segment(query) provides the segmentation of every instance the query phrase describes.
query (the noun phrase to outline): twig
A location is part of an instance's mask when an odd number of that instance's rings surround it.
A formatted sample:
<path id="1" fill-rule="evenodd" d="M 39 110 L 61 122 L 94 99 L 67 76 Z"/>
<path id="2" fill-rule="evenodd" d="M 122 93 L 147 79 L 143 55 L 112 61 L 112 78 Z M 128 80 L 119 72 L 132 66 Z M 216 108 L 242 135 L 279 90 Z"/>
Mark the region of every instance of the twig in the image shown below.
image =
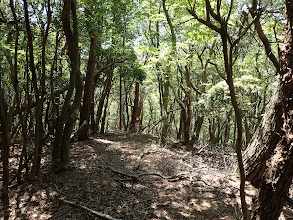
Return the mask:
<path id="1" fill-rule="evenodd" d="M 73 202 L 66 200 L 63 198 L 59 198 L 59 200 L 63 202 L 71 205 L 78 208 L 81 208 L 93 214 L 95 214 L 95 215 L 105 219 L 112 220 L 120 220 L 118 219 L 113 218 L 108 215 L 100 213 L 85 206 L 77 204 Z"/>

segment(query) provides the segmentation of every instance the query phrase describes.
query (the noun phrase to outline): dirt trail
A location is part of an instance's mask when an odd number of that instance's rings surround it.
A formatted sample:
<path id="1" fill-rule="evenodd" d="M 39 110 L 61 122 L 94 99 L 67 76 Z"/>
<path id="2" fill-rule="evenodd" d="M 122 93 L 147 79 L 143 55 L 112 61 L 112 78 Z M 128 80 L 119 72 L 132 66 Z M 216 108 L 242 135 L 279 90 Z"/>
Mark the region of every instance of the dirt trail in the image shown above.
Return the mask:
<path id="1" fill-rule="evenodd" d="M 149 219 L 165 219 L 169 220 L 192 219 L 200 220 L 215 219 L 235 220 L 240 218 L 238 180 L 231 171 L 236 161 L 233 152 L 229 152 L 219 148 L 206 146 L 201 148 L 195 148 L 193 153 L 188 151 L 181 146 L 171 147 L 171 144 L 161 148 L 157 143 L 159 138 L 147 135 L 113 134 L 102 135 L 86 141 L 74 143 L 71 150 L 72 169 L 57 175 L 50 171 L 50 151 L 43 161 L 43 174 L 39 181 L 34 183 L 26 183 L 16 189 L 12 189 L 11 198 L 12 205 L 11 212 L 12 219 L 100 219 L 91 213 L 82 209 L 67 204 L 59 199 L 65 199 L 118 219 L 140 220 Z M 249 187 L 247 192 L 250 196 L 256 192 Z M 152 175 L 137 175 L 147 173 Z"/>

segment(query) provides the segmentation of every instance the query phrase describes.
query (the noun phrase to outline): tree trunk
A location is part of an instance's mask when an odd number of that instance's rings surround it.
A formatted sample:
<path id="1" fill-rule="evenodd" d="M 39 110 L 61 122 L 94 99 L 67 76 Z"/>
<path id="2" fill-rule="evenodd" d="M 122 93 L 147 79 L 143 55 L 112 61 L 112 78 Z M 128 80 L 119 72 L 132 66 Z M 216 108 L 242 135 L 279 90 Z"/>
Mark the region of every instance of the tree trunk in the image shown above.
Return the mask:
<path id="1" fill-rule="evenodd" d="M 9 147 L 10 147 L 8 135 L 9 130 L 7 120 L 7 104 L 5 100 L 4 95 L 3 89 L 0 89 L 0 121 L 1 141 L 1 154 L 3 169 L 3 183 L 1 195 L 2 200 L 4 209 L 5 211 L 5 219 L 8 219 L 9 213 L 9 211 L 7 212 L 9 205 L 8 189 L 9 183 Z"/>
<path id="2" fill-rule="evenodd" d="M 59 119 L 57 123 L 55 137 L 53 144 L 53 148 L 52 157 L 53 168 L 55 172 L 61 171 L 69 168 L 69 156 L 70 138 L 74 124 L 79 113 L 80 104 L 82 96 L 82 82 L 80 70 L 80 56 L 78 44 L 78 30 L 76 8 L 76 0 L 64 0 L 64 5 L 62 13 L 62 21 L 63 27 L 66 37 L 68 48 L 68 53 L 71 63 L 70 81 L 68 90 L 61 112 Z M 74 88 L 75 90 L 75 97 L 71 108 L 70 105 L 72 99 Z M 72 23 L 70 18 L 71 18 L 70 14 L 72 14 Z M 71 22 L 72 24 L 73 30 L 71 30 Z"/>
<path id="3" fill-rule="evenodd" d="M 104 86 L 101 97 L 100 98 L 98 107 L 97 112 L 96 120 L 95 125 L 93 131 L 95 134 L 98 130 L 99 126 L 102 115 L 104 103 L 106 98 L 107 98 L 108 91 L 112 90 L 111 89 L 112 81 L 112 76 L 113 74 L 111 70 L 107 75 L 107 79 L 105 81 Z"/>
<path id="4" fill-rule="evenodd" d="M 185 99 L 184 103 L 186 107 L 185 108 L 185 112 L 184 131 L 184 143 L 187 145 L 191 144 L 190 143 L 190 133 L 191 115 L 191 90 L 190 73 L 188 66 L 186 64 L 185 68 L 186 72 L 186 76 L 185 78 L 186 84 L 188 88 L 184 91 L 185 93 Z"/>
<path id="5" fill-rule="evenodd" d="M 90 42 L 91 42 L 90 46 L 90 50 L 87 68 L 87 73 L 85 81 L 84 93 L 83 98 L 83 103 L 80 114 L 80 120 L 79 125 L 81 126 L 86 120 L 86 124 L 85 127 L 81 132 L 79 135 L 78 139 L 81 140 L 87 139 L 89 135 L 89 133 L 90 115 L 93 103 L 92 103 L 94 92 L 94 72 L 96 64 L 96 52 L 95 52 L 97 44 L 97 37 L 95 34 L 91 33 L 91 37 Z"/>
<path id="6" fill-rule="evenodd" d="M 242 150 L 242 137 L 243 133 L 242 122 L 242 114 L 237 102 L 235 89 L 233 79 L 233 49 L 231 45 L 228 51 L 228 37 L 226 32 L 222 33 L 221 34 L 223 46 L 223 52 L 225 64 L 225 69 L 227 77 L 226 82 L 227 83 L 229 88 L 232 105 L 235 113 L 236 122 L 237 130 L 236 149 L 238 165 L 240 173 L 240 189 L 241 205 L 244 218 L 246 220 L 248 219 L 248 211 L 246 202 L 245 197 L 245 174 L 243 165 Z"/>
<path id="7" fill-rule="evenodd" d="M 133 108 L 132 115 L 132 117 L 130 125 L 130 131 L 132 132 L 136 132 L 136 126 L 137 120 L 139 116 L 139 84 L 140 83 L 136 82 L 135 87 L 135 96 Z"/>
<path id="8" fill-rule="evenodd" d="M 230 132 L 230 128 L 231 112 L 228 112 L 227 115 L 227 120 L 225 124 L 224 139 L 223 141 L 224 145 L 228 145 L 227 144 L 229 140 Z"/>
<path id="9" fill-rule="evenodd" d="M 215 144 L 215 129 L 214 122 L 214 118 L 212 119 L 208 119 L 209 121 L 209 143 L 213 145 Z"/>
<path id="10" fill-rule="evenodd" d="M 293 13 L 293 2 L 286 0 L 287 23 L 286 27 L 284 47 L 280 49 L 280 67 L 281 65 L 280 74 L 281 94 L 282 111 L 283 109 L 281 127 L 279 135 L 280 136 L 279 141 L 275 144 L 275 148 L 273 154 L 266 162 L 265 170 L 260 181 L 260 188 L 258 197 L 255 203 L 253 215 L 252 219 L 263 220 L 276 220 L 278 219 L 286 200 L 290 185 L 292 184 L 293 172 L 293 140 L 292 136 L 293 132 L 293 104 L 292 100 L 293 96 L 293 39 L 292 35 Z"/>
<path id="11" fill-rule="evenodd" d="M 169 90 L 170 82 L 169 75 L 166 74 L 170 74 L 171 73 L 166 73 L 165 79 L 163 87 L 163 95 L 162 99 L 163 111 L 162 130 L 161 133 L 160 142 L 161 144 L 165 144 L 166 142 L 168 127 L 169 127 L 168 120 L 168 110 L 169 94 Z M 167 72 L 169 71 L 170 67 L 167 67 Z"/>
<path id="12" fill-rule="evenodd" d="M 120 72 L 119 79 L 119 120 L 118 131 L 120 132 L 122 128 L 122 115 L 123 109 L 122 94 L 122 75 Z"/>
<path id="13" fill-rule="evenodd" d="M 181 109 L 180 113 L 179 124 L 179 128 L 177 134 L 177 139 L 180 140 L 182 136 L 183 126 L 184 122 L 183 121 L 183 113 L 184 115 L 183 111 L 185 110 Z"/>
<path id="14" fill-rule="evenodd" d="M 40 93 L 38 88 L 36 71 L 34 61 L 34 56 L 33 39 L 29 21 L 28 5 L 26 0 L 24 0 L 25 21 L 27 34 L 28 43 L 29 55 L 29 67 L 32 74 L 32 81 L 35 97 L 36 102 L 35 117 L 35 139 L 34 141 L 35 143 L 33 164 L 30 177 L 33 181 L 36 178 L 34 177 L 39 175 L 39 169 L 40 164 L 38 163 L 40 159 L 40 146 L 41 134 L 42 116 L 41 118 L 42 112 L 40 98 Z"/>
<path id="15" fill-rule="evenodd" d="M 23 145 L 20 157 L 20 160 L 17 173 L 17 183 L 20 184 L 21 182 L 21 176 L 20 171 L 19 171 L 22 166 L 23 160 L 25 156 L 26 158 L 27 144 L 27 122 L 26 117 L 23 117 L 23 113 L 20 109 L 21 103 L 21 99 L 20 90 L 18 82 L 18 51 L 19 33 L 18 16 L 17 18 L 14 2 L 13 0 L 10 0 L 10 6 L 13 17 L 15 21 L 15 24 L 14 24 L 16 32 L 15 35 L 15 41 L 14 60 L 14 64 L 12 64 L 12 61 L 10 62 L 12 71 L 11 74 L 11 81 L 14 89 L 16 102 L 16 110 L 20 112 L 19 115 L 20 122 L 21 124 L 23 141 Z M 10 55 L 10 51 L 6 51 L 9 53 Z"/>
<path id="16" fill-rule="evenodd" d="M 103 115 L 101 122 L 101 125 L 100 134 L 104 134 L 105 132 L 105 125 L 107 114 L 108 105 L 110 92 L 110 88 L 107 92 L 106 101 L 104 108 Z"/>
<path id="17" fill-rule="evenodd" d="M 198 143 L 200 133 L 203 122 L 203 117 L 199 116 L 198 117 L 195 113 L 195 119 L 196 117 L 194 124 L 194 134 L 192 136 L 191 143 L 192 145 Z"/>
<path id="18" fill-rule="evenodd" d="M 266 168 L 266 161 L 272 154 L 277 144 L 280 140 L 280 134 L 283 122 L 282 116 L 281 89 L 281 85 L 279 81 L 272 95 L 268 108 L 265 113 L 256 131 L 253 136 L 251 141 L 248 146 L 245 150 L 243 154 L 244 166 L 246 176 L 246 180 L 251 182 L 255 187 L 259 187 L 260 182 L 264 172 Z"/>
<path id="19" fill-rule="evenodd" d="M 168 63 L 164 79 L 163 88 L 163 95 L 162 100 L 163 110 L 163 114 L 162 127 L 160 141 L 161 145 L 166 143 L 167 134 L 169 125 L 168 120 L 168 112 L 169 92 L 170 83 L 171 67 L 171 62 L 176 52 L 176 37 L 174 27 L 170 18 L 169 12 L 168 11 L 166 7 L 166 0 L 162 0 L 162 4 L 164 13 L 169 26 L 171 32 L 172 42 L 172 50 L 168 59 Z"/>

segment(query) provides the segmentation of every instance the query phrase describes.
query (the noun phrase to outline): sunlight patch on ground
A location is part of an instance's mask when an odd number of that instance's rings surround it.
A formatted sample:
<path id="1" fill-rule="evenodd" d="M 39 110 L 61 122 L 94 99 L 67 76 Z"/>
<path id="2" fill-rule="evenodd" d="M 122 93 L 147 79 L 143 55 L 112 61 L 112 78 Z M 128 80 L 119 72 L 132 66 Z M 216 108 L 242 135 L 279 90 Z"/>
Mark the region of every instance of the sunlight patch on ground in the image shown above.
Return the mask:
<path id="1" fill-rule="evenodd" d="M 203 195 L 203 197 L 213 199 L 211 198 L 215 198 L 215 194 L 210 192 L 204 192 Z"/>
<path id="2" fill-rule="evenodd" d="M 198 199 L 192 199 L 191 201 L 193 205 L 193 209 L 200 212 L 203 211 L 205 211 L 211 208 L 211 203 L 206 200 L 199 201 Z"/>
<path id="3" fill-rule="evenodd" d="M 172 220 L 174 218 L 172 218 L 168 215 L 167 211 L 163 210 L 155 210 L 154 213 L 159 219 L 163 219 L 163 218 L 168 220 Z"/>
<path id="4" fill-rule="evenodd" d="M 101 138 L 97 139 L 92 139 L 94 142 L 106 144 L 117 144 L 117 142 L 112 141 L 104 139 L 99 139 Z"/>

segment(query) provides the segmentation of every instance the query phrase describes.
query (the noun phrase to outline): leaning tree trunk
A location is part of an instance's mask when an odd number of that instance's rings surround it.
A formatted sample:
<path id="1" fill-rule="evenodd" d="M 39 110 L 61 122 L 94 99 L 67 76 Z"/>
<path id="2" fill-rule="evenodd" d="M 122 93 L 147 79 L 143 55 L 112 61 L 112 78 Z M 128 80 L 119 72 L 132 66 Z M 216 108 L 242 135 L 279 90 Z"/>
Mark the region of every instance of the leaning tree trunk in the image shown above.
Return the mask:
<path id="1" fill-rule="evenodd" d="M 246 180 L 251 182 L 255 187 L 259 187 L 259 184 L 264 173 L 266 168 L 266 161 L 272 154 L 277 144 L 280 140 L 280 135 L 281 129 L 283 122 L 282 115 L 281 90 L 281 86 L 280 82 L 278 82 L 274 91 L 267 109 L 256 131 L 253 136 L 251 141 L 246 149 L 243 154 L 244 167 L 246 176 Z"/>
<path id="2" fill-rule="evenodd" d="M 281 127 L 279 135 L 280 137 L 278 143 L 276 143 L 275 148 L 271 157 L 267 159 L 264 172 L 260 182 L 260 188 L 258 197 L 255 203 L 253 215 L 252 219 L 263 220 L 276 220 L 278 219 L 286 200 L 290 185 L 291 185 L 293 176 L 293 101 L 292 103 L 293 95 L 293 39 L 292 35 L 293 15 L 293 2 L 286 0 L 287 23 L 286 27 L 284 47 L 280 51 L 280 67 L 281 65 L 280 74 L 281 94 L 282 111 L 283 109 Z"/>
<path id="3" fill-rule="evenodd" d="M 280 133 L 283 122 L 282 116 L 281 89 L 281 85 L 279 81 L 273 93 L 268 107 L 251 140 L 243 155 L 244 161 L 244 167 L 246 175 L 246 180 L 250 181 L 255 187 L 259 187 L 259 184 L 266 167 L 266 161 L 272 154 L 277 144 L 281 140 Z M 270 42 L 263 31 L 260 21 L 259 11 L 257 10 L 258 6 L 258 0 L 252 0 L 252 7 L 250 10 L 251 15 L 255 18 L 255 28 L 258 35 L 264 46 L 267 56 L 271 61 L 275 67 L 278 74 L 280 71 L 280 64 L 278 61 L 271 48 Z"/>

